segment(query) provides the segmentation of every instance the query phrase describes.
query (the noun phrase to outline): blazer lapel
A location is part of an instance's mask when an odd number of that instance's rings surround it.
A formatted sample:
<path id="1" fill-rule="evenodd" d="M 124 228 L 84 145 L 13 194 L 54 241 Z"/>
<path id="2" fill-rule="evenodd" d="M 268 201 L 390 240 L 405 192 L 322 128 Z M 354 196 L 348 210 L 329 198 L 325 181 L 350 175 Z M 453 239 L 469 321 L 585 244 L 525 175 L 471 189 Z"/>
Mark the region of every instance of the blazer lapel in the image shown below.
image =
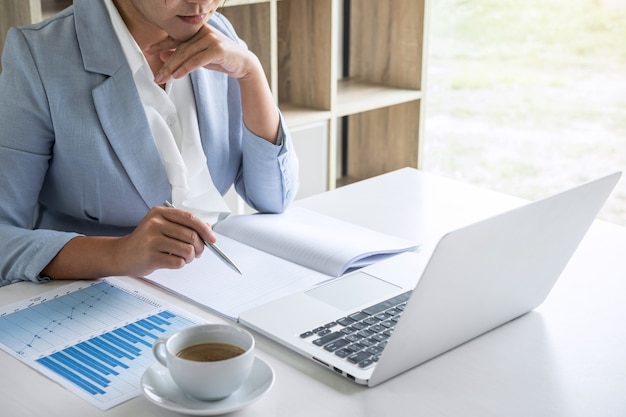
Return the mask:
<path id="1" fill-rule="evenodd" d="M 124 169 L 148 207 L 162 205 L 164 201 L 171 198 L 171 189 L 163 163 L 154 142 L 151 131 L 129 70 L 127 75 L 115 75 L 93 90 L 94 103 L 100 119 L 102 127 L 111 145 Z"/>
<path id="2" fill-rule="evenodd" d="M 147 119 L 131 73 L 110 21 L 106 17 L 108 13 L 102 1 L 84 0 L 74 0 L 77 36 L 83 55 L 84 64 L 87 71 L 108 75 L 107 79 L 93 90 L 92 94 L 95 107 L 103 129 L 122 166 L 148 207 L 162 204 L 167 199 L 171 199 L 171 189 L 164 166 L 153 139 Z"/>

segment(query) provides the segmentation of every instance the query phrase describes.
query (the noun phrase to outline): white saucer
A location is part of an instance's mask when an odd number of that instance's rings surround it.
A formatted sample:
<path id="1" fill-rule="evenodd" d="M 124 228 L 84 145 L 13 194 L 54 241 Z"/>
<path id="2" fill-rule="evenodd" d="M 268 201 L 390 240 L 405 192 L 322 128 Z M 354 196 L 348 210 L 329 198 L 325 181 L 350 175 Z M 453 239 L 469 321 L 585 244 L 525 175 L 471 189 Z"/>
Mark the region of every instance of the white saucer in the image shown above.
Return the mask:
<path id="1" fill-rule="evenodd" d="M 239 389 L 223 400 L 215 401 L 203 401 L 192 398 L 183 393 L 173 380 L 166 368 L 158 363 L 151 365 L 144 373 L 141 380 L 141 386 L 145 397 L 154 404 L 172 411 L 184 414 L 205 416 L 229 413 L 248 405 L 262 397 L 272 386 L 274 382 L 274 372 L 270 365 L 256 356 L 249 379 Z"/>

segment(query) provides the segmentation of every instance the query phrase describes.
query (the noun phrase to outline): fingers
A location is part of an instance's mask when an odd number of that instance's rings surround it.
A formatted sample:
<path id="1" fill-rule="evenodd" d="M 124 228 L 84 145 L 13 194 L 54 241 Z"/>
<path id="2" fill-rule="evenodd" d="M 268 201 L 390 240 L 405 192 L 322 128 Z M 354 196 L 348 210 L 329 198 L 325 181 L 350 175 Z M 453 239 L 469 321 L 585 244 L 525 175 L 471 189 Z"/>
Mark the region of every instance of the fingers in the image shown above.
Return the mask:
<path id="1" fill-rule="evenodd" d="M 201 255 L 204 249 L 204 244 L 196 233 L 188 229 L 182 229 L 179 227 L 171 231 L 163 231 L 163 235 L 167 238 L 162 240 L 157 248 L 162 253 L 166 253 L 171 256 L 176 256 L 184 259 L 186 263 L 189 263 Z"/>
<path id="2" fill-rule="evenodd" d="M 223 72 L 235 78 L 243 78 L 247 73 L 249 56 L 247 51 L 226 36 L 205 24 L 192 38 L 182 43 L 169 38 L 151 46 L 144 51 L 149 54 L 159 54 L 164 63 L 154 79 L 157 83 L 162 84 L 172 78 L 180 78 L 201 67 Z"/>
<path id="3" fill-rule="evenodd" d="M 186 211 L 175 208 L 160 207 L 156 207 L 152 210 L 158 210 L 161 214 L 170 224 L 164 226 L 164 230 L 173 238 L 190 243 L 198 241 L 203 246 L 205 241 L 213 244 L 216 240 L 215 235 L 209 225 L 191 213 Z"/>
<path id="4" fill-rule="evenodd" d="M 214 40 L 206 37 L 210 34 L 204 34 L 202 32 L 211 31 L 207 26 L 203 26 L 197 34 L 187 41 L 182 43 L 178 43 L 172 39 L 163 41 L 149 48 L 148 51 L 153 51 L 152 53 L 160 53 L 161 59 L 164 60 L 164 64 L 155 77 L 155 81 L 160 84 L 164 83 L 171 78 L 180 78 L 198 68 L 211 63 L 217 51 L 216 45 Z"/>
<path id="5" fill-rule="evenodd" d="M 160 84 L 166 82 L 171 78 L 178 79 L 190 73 L 196 69 L 201 67 L 205 67 L 211 65 L 212 55 L 209 51 L 203 50 L 199 51 L 195 54 L 191 51 L 184 55 L 180 50 L 177 50 L 168 56 L 164 53 L 161 54 L 161 59 L 165 58 L 165 63 L 159 72 L 155 77 L 155 81 Z"/>
<path id="6" fill-rule="evenodd" d="M 192 214 L 178 209 L 162 207 L 153 207 L 131 234 L 122 237 L 104 239 L 103 246 L 108 245 L 102 251 L 110 254 L 108 258 L 116 261 L 108 263 L 114 265 L 117 271 L 124 275 L 139 276 L 146 276 L 158 269 L 164 268 L 171 269 L 179 269 L 191 262 L 205 251 L 204 241 L 213 243 L 217 240 L 210 227 L 204 222 Z"/>
<path id="7" fill-rule="evenodd" d="M 215 236 L 208 225 L 192 214 L 178 209 L 161 207 L 154 207 L 146 216 L 132 235 L 136 247 L 141 248 L 146 257 L 159 267 L 178 268 L 202 255 L 205 247 L 204 241 L 215 242 Z"/>
<path id="8" fill-rule="evenodd" d="M 177 41 L 170 37 L 168 37 L 163 40 L 159 42 L 148 47 L 144 52 L 152 55 L 166 51 L 171 50 L 175 50 L 181 42 Z"/>

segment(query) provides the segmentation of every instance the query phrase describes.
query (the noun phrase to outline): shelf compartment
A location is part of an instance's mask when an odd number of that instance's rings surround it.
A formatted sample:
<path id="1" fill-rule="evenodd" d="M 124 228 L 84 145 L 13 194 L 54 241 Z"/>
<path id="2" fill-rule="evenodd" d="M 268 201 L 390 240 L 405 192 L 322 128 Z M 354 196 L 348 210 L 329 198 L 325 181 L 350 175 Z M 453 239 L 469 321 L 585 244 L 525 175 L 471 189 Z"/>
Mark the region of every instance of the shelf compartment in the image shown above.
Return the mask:
<path id="1" fill-rule="evenodd" d="M 280 103 L 279 107 L 289 127 L 291 128 L 318 122 L 327 121 L 332 117 L 331 112 L 327 110 L 317 110 L 291 103 Z"/>
<path id="2" fill-rule="evenodd" d="M 348 129 L 346 148 L 346 175 L 354 180 L 364 179 L 405 167 L 418 167 L 419 145 L 420 101 L 413 101 L 362 113 L 354 114 L 347 117 Z"/>
<path id="3" fill-rule="evenodd" d="M 411 0 L 350 0 L 349 34 L 349 78 L 392 87 L 422 90 L 424 64 L 423 60 L 425 28 L 425 1 Z"/>
<path id="4" fill-rule="evenodd" d="M 293 0 L 277 2 L 278 84 L 278 91 L 279 103 L 284 102 L 320 110 L 330 110 L 332 106 L 336 78 L 333 72 L 333 53 L 334 49 L 333 38 L 333 0 Z"/>
<path id="5" fill-rule="evenodd" d="M 368 83 L 357 80 L 342 80 L 338 84 L 336 108 L 332 114 L 337 117 L 368 111 L 422 99 L 422 92 L 418 90 L 404 89 L 391 87 L 384 85 Z"/>

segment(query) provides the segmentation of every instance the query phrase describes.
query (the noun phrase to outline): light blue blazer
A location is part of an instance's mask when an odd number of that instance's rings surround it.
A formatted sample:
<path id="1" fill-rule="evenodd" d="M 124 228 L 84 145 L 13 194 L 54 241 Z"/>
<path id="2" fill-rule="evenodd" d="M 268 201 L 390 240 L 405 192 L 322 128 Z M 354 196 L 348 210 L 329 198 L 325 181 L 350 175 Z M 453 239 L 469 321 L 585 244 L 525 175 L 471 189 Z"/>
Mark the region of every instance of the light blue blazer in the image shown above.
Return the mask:
<path id="1" fill-rule="evenodd" d="M 49 20 L 33 26 L 11 29 L 7 35 L 2 61 L 3 71 L 0 75 L 0 285 L 22 280 L 41 281 L 40 272 L 69 240 L 78 235 L 122 235 L 131 232 L 149 210 L 171 198 L 171 189 L 128 65 L 101 0 L 75 0 L 74 5 Z M 191 75 L 198 113 L 202 143 L 215 186 L 223 194 L 234 184 L 238 192 L 249 205 L 262 212 L 282 212 L 294 197 L 298 184 L 298 163 L 290 136 L 281 117 L 280 133 L 282 145 L 276 146 L 254 135 L 243 125 L 238 82 L 222 73 L 200 69 Z M 230 37 L 239 41 L 230 23 L 221 15 L 214 15 L 209 22 Z"/>

